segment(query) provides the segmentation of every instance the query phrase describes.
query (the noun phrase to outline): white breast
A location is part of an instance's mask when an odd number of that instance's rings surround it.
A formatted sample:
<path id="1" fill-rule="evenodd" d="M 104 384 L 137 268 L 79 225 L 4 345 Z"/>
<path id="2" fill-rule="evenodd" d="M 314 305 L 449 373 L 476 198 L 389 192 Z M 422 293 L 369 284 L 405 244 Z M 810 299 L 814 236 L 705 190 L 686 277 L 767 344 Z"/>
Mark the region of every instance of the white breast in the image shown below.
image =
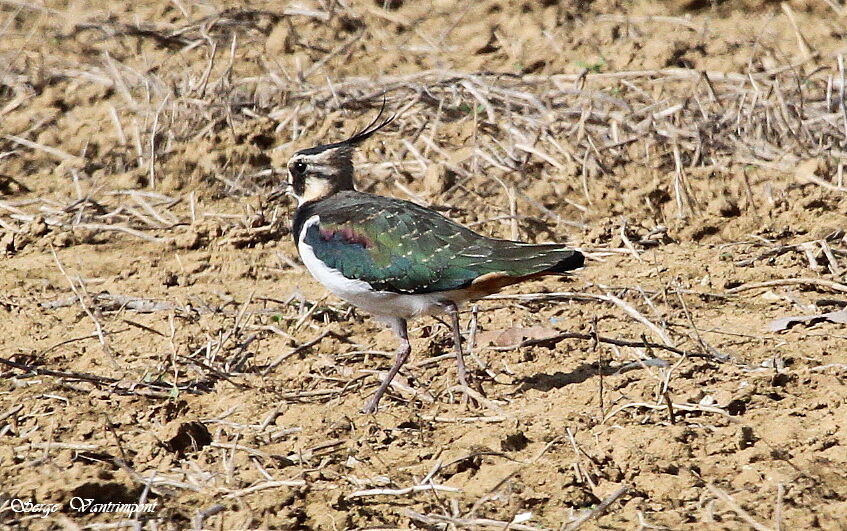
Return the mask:
<path id="1" fill-rule="evenodd" d="M 437 313 L 444 311 L 442 302 L 445 298 L 444 294 L 400 294 L 372 289 L 365 281 L 347 278 L 337 270 L 329 267 L 317 258 L 311 246 L 304 242 L 305 234 L 310 227 L 319 223 L 319 216 L 315 215 L 307 220 L 301 230 L 298 242 L 298 250 L 304 264 L 312 275 L 334 294 L 352 305 L 379 316 L 398 317 L 408 319 L 421 315 Z"/>

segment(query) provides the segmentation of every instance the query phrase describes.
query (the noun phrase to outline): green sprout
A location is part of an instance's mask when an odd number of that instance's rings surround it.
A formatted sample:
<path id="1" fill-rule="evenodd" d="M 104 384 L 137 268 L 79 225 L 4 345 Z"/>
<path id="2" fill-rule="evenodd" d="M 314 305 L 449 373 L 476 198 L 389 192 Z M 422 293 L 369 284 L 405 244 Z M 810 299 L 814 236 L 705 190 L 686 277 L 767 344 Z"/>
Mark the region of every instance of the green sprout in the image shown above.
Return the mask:
<path id="1" fill-rule="evenodd" d="M 607 65 L 607 64 L 604 58 L 600 57 L 595 62 L 577 61 L 576 64 L 579 67 L 590 71 L 596 73 L 600 73 Z"/>

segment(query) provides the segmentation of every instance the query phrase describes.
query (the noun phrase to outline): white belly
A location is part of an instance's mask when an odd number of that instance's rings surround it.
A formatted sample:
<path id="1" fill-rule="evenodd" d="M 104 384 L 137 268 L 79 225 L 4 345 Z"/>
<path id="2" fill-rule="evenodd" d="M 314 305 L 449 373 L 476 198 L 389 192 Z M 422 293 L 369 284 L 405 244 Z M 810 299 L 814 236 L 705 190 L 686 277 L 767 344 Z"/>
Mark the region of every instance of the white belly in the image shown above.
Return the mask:
<path id="1" fill-rule="evenodd" d="M 372 289 L 370 285 L 363 281 L 346 278 L 339 271 L 329 267 L 316 257 L 311 246 L 304 242 L 303 238 L 309 228 L 320 221 L 318 216 L 312 216 L 303 226 L 298 244 L 298 250 L 304 264 L 312 275 L 334 294 L 352 305 L 379 316 L 408 318 L 442 312 L 444 309 L 442 301 L 451 297 L 445 297 L 445 294 L 400 294 Z"/>

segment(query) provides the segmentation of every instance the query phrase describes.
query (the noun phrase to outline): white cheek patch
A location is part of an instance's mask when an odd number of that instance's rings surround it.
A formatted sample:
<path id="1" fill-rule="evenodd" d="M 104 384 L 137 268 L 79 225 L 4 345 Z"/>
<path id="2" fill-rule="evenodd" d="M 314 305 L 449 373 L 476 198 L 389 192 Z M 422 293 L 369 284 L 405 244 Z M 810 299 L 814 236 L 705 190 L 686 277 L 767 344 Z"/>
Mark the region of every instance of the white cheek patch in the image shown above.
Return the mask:
<path id="1" fill-rule="evenodd" d="M 298 199 L 301 204 L 305 202 L 319 199 L 325 197 L 331 193 L 331 187 L 329 182 L 325 179 L 320 179 L 311 177 L 306 177 L 303 196 Z"/>

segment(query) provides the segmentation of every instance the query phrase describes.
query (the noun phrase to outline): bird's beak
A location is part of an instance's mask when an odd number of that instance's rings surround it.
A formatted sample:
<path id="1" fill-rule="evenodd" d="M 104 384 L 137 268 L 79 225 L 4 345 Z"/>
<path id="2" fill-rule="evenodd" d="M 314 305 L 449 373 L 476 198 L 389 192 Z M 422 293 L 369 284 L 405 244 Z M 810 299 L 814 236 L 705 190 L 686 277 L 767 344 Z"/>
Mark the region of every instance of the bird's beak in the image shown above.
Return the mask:
<path id="1" fill-rule="evenodd" d="M 287 195 L 292 195 L 293 192 L 291 183 L 285 182 L 276 189 L 270 193 L 267 199 L 270 202 L 274 202 L 282 198 Z"/>

